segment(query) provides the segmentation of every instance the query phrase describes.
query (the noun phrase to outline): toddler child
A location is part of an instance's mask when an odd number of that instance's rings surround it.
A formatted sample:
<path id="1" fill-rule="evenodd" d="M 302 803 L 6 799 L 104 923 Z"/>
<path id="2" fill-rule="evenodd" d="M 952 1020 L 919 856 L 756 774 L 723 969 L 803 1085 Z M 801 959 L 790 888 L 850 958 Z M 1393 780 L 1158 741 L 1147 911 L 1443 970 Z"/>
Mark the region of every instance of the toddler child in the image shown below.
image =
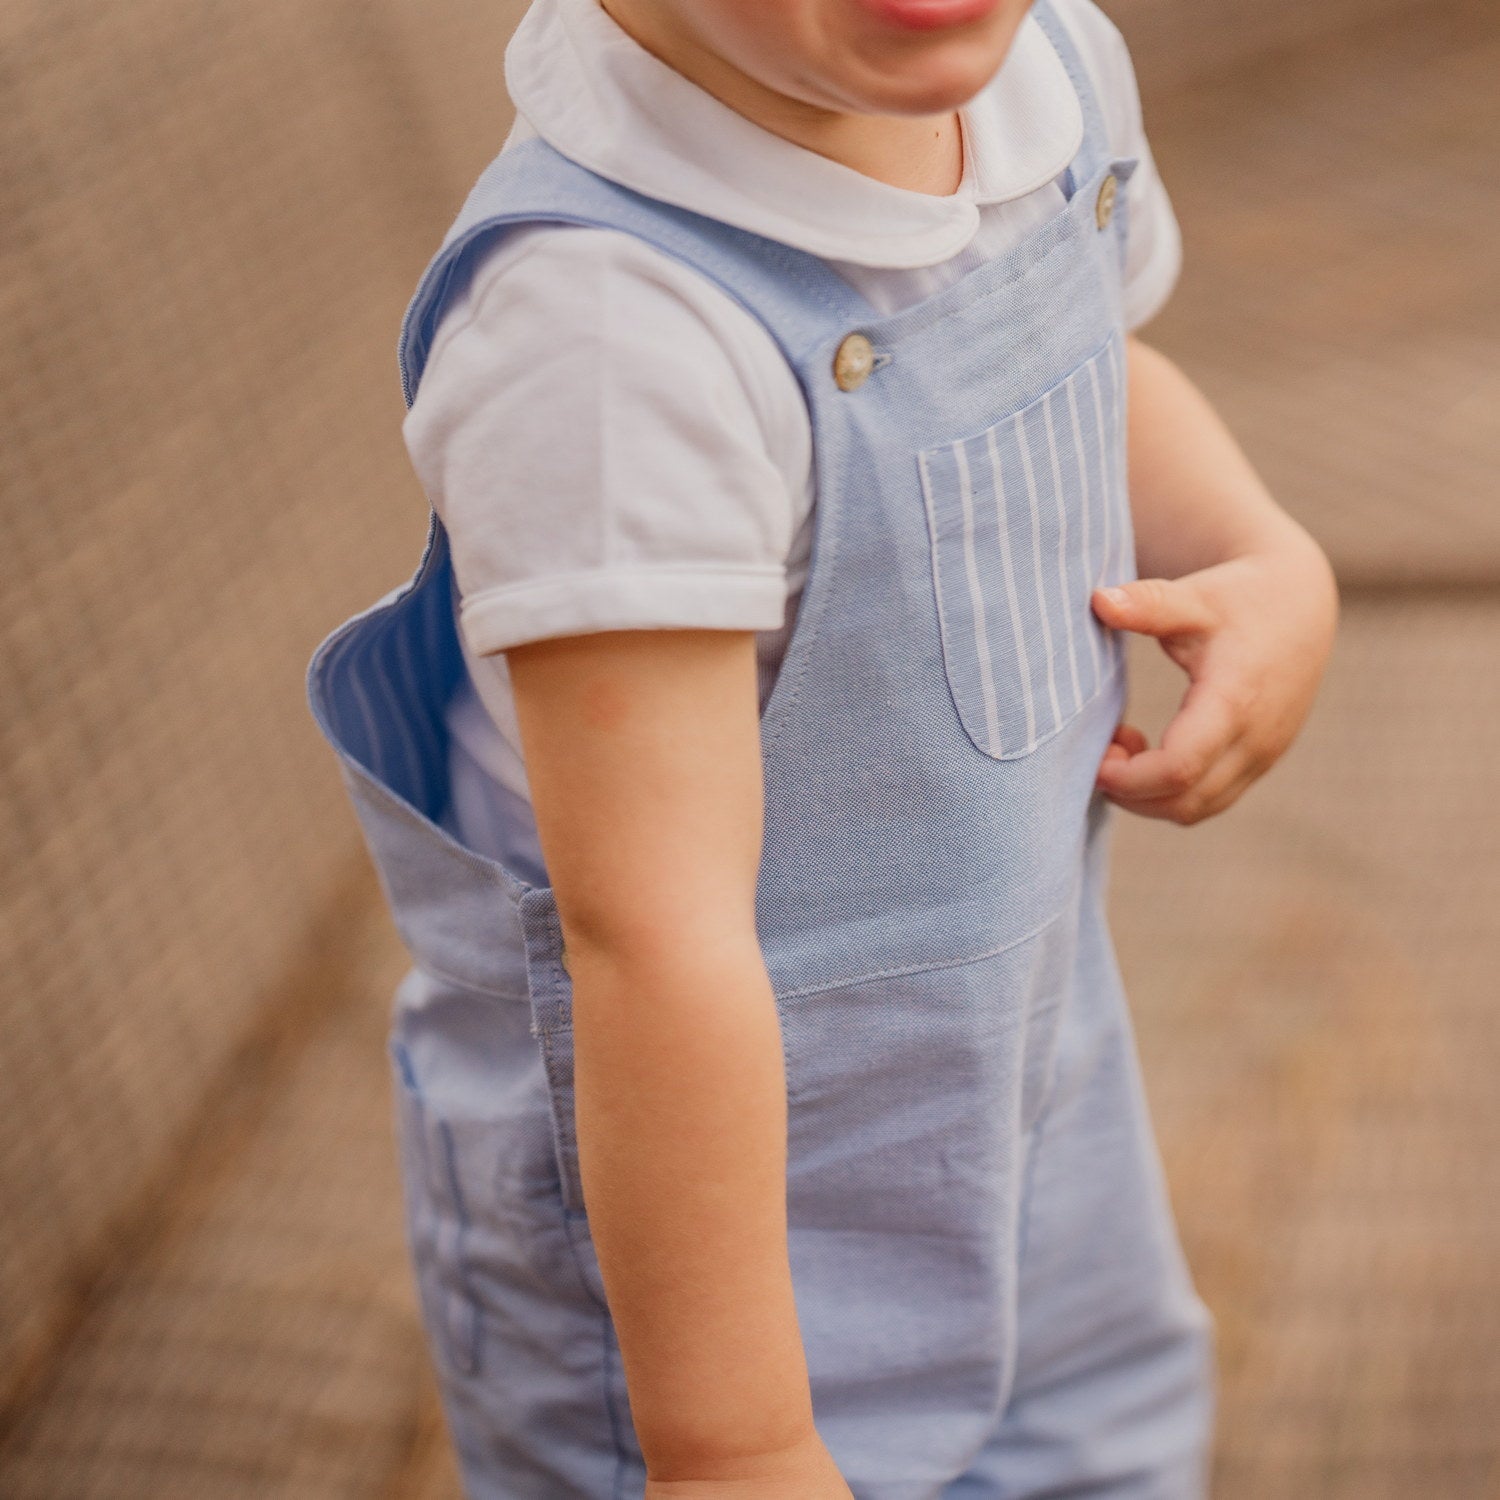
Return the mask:
<path id="1" fill-rule="evenodd" d="M 336 750 L 413 966 L 398 992 L 392 1034 L 408 1224 L 421 1301 L 468 1493 L 483 1500 L 721 1497 L 995 1500 L 1070 1494 L 1181 1500 L 1202 1495 L 1212 1405 L 1208 1321 L 1184 1268 L 1149 1127 L 1104 901 L 1112 808 L 1189 824 L 1227 808 L 1284 750 L 1306 716 L 1330 648 L 1338 605 L 1327 560 L 1273 500 L 1195 387 L 1132 332 L 1160 307 L 1178 274 L 1178 230 L 1145 140 L 1125 45 L 1089 0 L 534 0 L 505 54 L 517 125 L 452 226 L 409 307 L 401 342 L 409 451 L 434 509 L 416 576 L 331 635 L 309 669 L 313 711 Z M 1124 631 L 1155 635 L 1190 683 L 1158 746 L 1125 720 Z"/>

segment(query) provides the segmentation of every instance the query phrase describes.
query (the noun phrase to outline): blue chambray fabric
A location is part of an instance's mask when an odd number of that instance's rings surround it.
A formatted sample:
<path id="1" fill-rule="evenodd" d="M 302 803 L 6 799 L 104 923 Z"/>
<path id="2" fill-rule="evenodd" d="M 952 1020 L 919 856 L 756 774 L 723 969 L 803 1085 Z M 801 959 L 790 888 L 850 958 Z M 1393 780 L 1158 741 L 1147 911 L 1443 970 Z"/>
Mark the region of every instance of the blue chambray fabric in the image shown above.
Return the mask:
<path id="1" fill-rule="evenodd" d="M 1105 178 L 1126 181 L 1135 163 L 1110 159 L 1099 106 L 1067 34 L 1043 0 L 1036 9 L 1084 102 L 1085 140 L 1065 179 L 1068 205 L 1014 248 L 918 305 L 882 317 L 818 258 L 631 192 L 533 140 L 498 157 L 481 177 L 414 296 L 401 334 L 402 377 L 412 398 L 442 308 L 493 234 L 530 219 L 598 224 L 633 232 L 712 279 L 762 321 L 799 377 L 812 419 L 818 480 L 812 557 L 796 628 L 760 723 L 767 807 L 756 919 L 785 1042 L 789 1113 L 788 1222 L 794 1281 L 819 1429 L 859 1500 L 982 1500 L 1078 1495 L 1193 1500 L 1203 1495 L 1212 1403 L 1210 1324 L 1183 1262 L 1153 1141 L 1104 904 L 1111 808 L 1092 785 L 1125 699 L 1122 643 L 1088 609 L 1091 587 L 1135 575 L 1124 464 L 1123 202 L 1102 228 L 1095 213 Z M 573 1113 L 570 995 L 556 904 L 544 871 L 508 869 L 447 832 L 445 705 L 463 675 L 447 537 L 436 514 L 415 576 L 328 636 L 308 669 L 313 714 L 334 749 L 413 967 L 397 992 L 391 1038 L 409 1235 L 423 1311 L 467 1491 L 476 1500 L 613 1500 L 642 1494 L 644 1472 L 580 1184 Z M 875 346 L 876 370 L 853 392 L 834 383 L 834 351 L 854 331 Z"/>

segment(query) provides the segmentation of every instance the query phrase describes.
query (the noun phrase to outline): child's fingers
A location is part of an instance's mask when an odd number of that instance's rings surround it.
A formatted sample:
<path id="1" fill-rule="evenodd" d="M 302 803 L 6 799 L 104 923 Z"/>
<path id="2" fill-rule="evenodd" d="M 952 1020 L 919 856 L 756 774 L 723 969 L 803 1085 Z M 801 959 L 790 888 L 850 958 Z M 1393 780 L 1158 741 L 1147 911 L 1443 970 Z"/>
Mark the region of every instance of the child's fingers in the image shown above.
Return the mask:
<path id="1" fill-rule="evenodd" d="M 1219 622 L 1200 588 L 1193 582 L 1152 577 L 1132 580 L 1112 587 L 1095 589 L 1091 596 L 1091 605 L 1104 624 L 1110 627 L 1156 636 L 1203 633 L 1212 630 Z"/>
<path id="2" fill-rule="evenodd" d="M 1111 742 L 1104 752 L 1103 760 L 1124 760 L 1148 748 L 1149 741 L 1140 729 L 1122 722 L 1116 725 Z"/>
<path id="3" fill-rule="evenodd" d="M 1241 741 L 1236 741 L 1214 764 L 1198 784 L 1185 792 L 1158 797 L 1128 798 L 1106 791 L 1105 795 L 1124 809 L 1139 815 L 1190 825 L 1222 811 L 1233 803 L 1258 777 L 1262 769 Z"/>
<path id="4" fill-rule="evenodd" d="M 1182 795 L 1200 783 L 1230 745 L 1238 739 L 1241 727 L 1238 714 L 1223 696 L 1200 682 L 1191 686 L 1178 713 L 1166 727 L 1160 748 L 1143 747 L 1124 758 L 1107 753 L 1099 768 L 1099 786 L 1108 793 L 1134 801 Z"/>

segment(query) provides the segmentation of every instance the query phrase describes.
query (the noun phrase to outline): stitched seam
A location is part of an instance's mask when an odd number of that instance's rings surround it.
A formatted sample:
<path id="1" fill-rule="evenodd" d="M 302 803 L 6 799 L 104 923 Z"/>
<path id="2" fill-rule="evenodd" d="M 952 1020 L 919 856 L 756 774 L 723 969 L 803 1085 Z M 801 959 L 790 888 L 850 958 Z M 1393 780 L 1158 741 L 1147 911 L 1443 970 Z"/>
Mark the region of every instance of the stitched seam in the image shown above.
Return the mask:
<path id="1" fill-rule="evenodd" d="M 1070 726 L 1083 711 L 1094 702 L 1123 675 L 1123 668 L 1116 659 L 1096 689 L 1074 710 L 1062 719 L 1056 727 L 1030 742 L 1025 748 L 1002 755 L 993 755 L 987 751 L 983 751 L 989 758 L 1002 761 L 1022 759 Z M 964 727 L 977 748 L 983 749 L 965 719 Z"/>
<path id="2" fill-rule="evenodd" d="M 1065 907 L 1021 934 L 995 947 L 975 953 L 863 973 L 850 977 L 843 977 L 796 989 L 776 991 L 777 1001 L 852 987 L 873 980 L 921 973 L 978 962 L 997 956 L 1038 936 L 1066 913 Z M 570 1033 L 572 1029 L 568 1023 L 538 1029 L 536 1034 L 541 1038 Z"/>
<path id="3" fill-rule="evenodd" d="M 1048 1096 L 1031 1131 L 1031 1148 L 1026 1164 L 1021 1200 L 1018 1209 L 1016 1252 L 1015 1261 L 1018 1279 L 1025 1262 L 1028 1247 L 1037 1165 L 1046 1134 L 1046 1129 L 1051 1120 L 1057 1091 L 1056 1079 L 1054 1077 L 1048 1091 Z"/>
<path id="4" fill-rule="evenodd" d="M 1067 913 L 1067 908 L 1063 907 L 1031 929 L 993 948 L 969 955 L 876 971 L 793 990 L 779 991 L 777 1001 L 854 986 L 871 980 L 927 972 L 944 968 L 963 966 L 999 955 L 1036 937 Z"/>
<path id="5" fill-rule="evenodd" d="M 1040 406 L 1051 396 L 1066 389 L 1068 385 L 1087 371 L 1090 366 L 1099 363 L 1121 339 L 1118 326 L 1114 325 L 1104 339 L 1062 376 L 1030 400 L 1008 411 L 979 429 L 948 441 L 929 445 L 921 453 L 936 455 L 950 448 L 956 443 L 967 445 L 984 438 L 991 432 L 1025 416 Z"/>
<path id="6" fill-rule="evenodd" d="M 576 1142 L 570 1139 L 561 1113 L 559 1095 L 562 1089 L 557 1077 L 553 1038 L 570 1032 L 568 1027 L 539 1028 L 535 1033 L 541 1047 L 553 1126 L 554 1152 L 558 1169 L 564 1217 L 576 1216 L 578 1212 L 567 1207 L 571 1197 L 582 1203 L 581 1174 L 573 1170 L 570 1159 L 576 1159 Z"/>
<path id="7" fill-rule="evenodd" d="M 957 668 L 954 658 L 955 647 L 951 645 L 948 619 L 943 600 L 942 570 L 939 563 L 937 538 L 938 528 L 927 460 L 930 449 L 918 454 L 918 463 L 929 526 L 932 563 L 931 567 L 938 628 L 945 668 L 945 678 L 956 713 L 967 735 L 989 758 L 1001 758 L 978 743 L 969 724 L 956 686 Z"/>
<path id="8" fill-rule="evenodd" d="M 814 508 L 814 530 L 809 553 L 803 595 L 770 698 L 759 722 L 763 756 L 779 743 L 806 682 L 812 651 L 819 637 L 839 558 L 841 503 L 845 495 L 832 479 L 825 493 L 823 455 L 829 442 L 828 424 L 816 419 L 816 399 L 808 399 L 808 410 L 814 436 L 813 469 L 817 502 Z M 800 363 L 796 368 L 799 384 L 803 383 Z"/>

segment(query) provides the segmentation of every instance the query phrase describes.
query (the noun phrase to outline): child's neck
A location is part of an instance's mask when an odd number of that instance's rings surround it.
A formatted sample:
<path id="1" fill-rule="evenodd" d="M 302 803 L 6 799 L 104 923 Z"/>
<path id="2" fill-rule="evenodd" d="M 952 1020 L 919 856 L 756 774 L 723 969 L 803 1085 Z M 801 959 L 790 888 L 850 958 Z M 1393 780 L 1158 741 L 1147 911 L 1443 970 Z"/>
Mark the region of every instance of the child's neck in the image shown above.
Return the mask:
<path id="1" fill-rule="evenodd" d="M 863 115 L 824 109 L 769 89 L 684 35 L 667 29 L 648 34 L 638 18 L 610 0 L 599 0 L 604 10 L 648 51 L 750 121 L 791 142 L 881 182 L 912 191 L 936 195 L 952 195 L 961 185 L 964 164 L 961 126 L 956 112 L 930 116 Z"/>
<path id="2" fill-rule="evenodd" d="M 912 191 L 936 195 L 950 195 L 959 189 L 964 167 L 961 130 L 957 113 L 933 117 L 833 115 L 808 110 L 808 118 L 763 119 L 742 108 L 739 112 L 786 139 L 884 183 Z"/>

